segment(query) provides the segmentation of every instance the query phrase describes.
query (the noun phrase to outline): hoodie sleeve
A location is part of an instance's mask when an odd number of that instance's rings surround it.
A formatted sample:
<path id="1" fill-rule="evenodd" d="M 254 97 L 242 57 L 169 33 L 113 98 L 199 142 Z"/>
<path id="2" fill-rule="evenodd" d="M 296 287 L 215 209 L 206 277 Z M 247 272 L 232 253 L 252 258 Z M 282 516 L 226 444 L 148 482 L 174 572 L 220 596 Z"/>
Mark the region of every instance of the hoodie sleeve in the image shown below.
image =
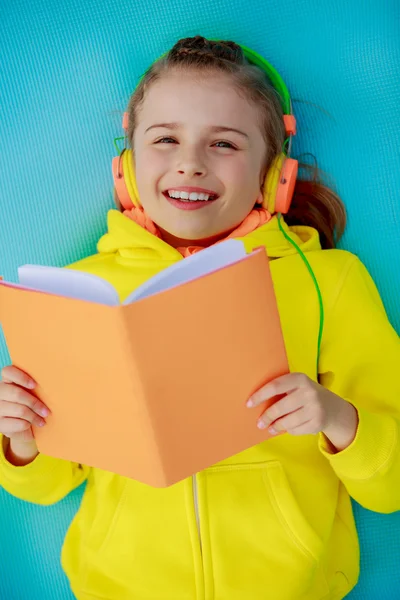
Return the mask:
<path id="1" fill-rule="evenodd" d="M 35 504 L 48 505 L 58 502 L 87 479 L 90 468 L 82 465 L 40 454 L 29 465 L 16 467 L 10 464 L 5 457 L 5 449 L 7 441 L 0 433 L 0 485 L 8 492 L 18 498 Z"/>
<path id="2" fill-rule="evenodd" d="M 324 435 L 320 434 L 319 447 L 352 497 L 365 508 L 386 514 L 400 509 L 400 342 L 399 337 L 389 322 L 381 299 L 373 281 L 364 265 L 354 255 L 347 265 L 347 270 L 342 279 L 343 283 L 327 313 L 327 321 L 319 363 L 319 380 L 321 384 L 354 405 L 358 411 L 359 422 L 355 440 L 342 452 L 332 453 L 331 447 Z"/>

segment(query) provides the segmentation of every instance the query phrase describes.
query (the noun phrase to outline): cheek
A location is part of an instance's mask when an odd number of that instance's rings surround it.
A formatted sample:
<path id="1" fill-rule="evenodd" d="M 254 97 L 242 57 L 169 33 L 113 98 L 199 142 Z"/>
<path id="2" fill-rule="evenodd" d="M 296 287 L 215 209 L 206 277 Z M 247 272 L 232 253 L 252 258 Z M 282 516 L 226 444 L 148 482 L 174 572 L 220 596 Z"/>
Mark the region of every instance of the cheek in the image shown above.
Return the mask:
<path id="1" fill-rule="evenodd" d="M 249 164 L 248 160 L 237 160 L 235 161 L 230 161 L 221 166 L 221 177 L 229 184 L 235 186 L 236 189 L 247 190 L 252 186 L 257 179 L 257 174 L 254 168 L 254 165 Z"/>
<path id="2" fill-rule="evenodd" d="M 146 187 L 153 186 L 156 181 L 164 174 L 167 167 L 167 161 L 165 156 L 158 152 L 154 152 L 151 148 L 144 149 L 137 153 L 135 159 L 135 167 L 137 183 L 139 187 Z"/>

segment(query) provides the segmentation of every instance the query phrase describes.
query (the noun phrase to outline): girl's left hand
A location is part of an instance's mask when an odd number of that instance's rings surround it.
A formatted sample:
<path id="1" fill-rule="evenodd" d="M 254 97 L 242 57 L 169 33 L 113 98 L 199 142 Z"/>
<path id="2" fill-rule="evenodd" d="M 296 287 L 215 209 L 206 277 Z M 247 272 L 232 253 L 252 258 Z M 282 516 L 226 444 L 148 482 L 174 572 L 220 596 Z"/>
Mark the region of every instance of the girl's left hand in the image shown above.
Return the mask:
<path id="1" fill-rule="evenodd" d="M 351 444 L 356 434 L 358 423 L 358 413 L 354 406 L 339 396 L 315 382 L 303 373 L 291 373 L 277 378 L 264 386 L 254 393 L 247 403 L 247 407 L 255 407 L 263 402 L 285 393 L 285 396 L 269 407 L 259 419 L 257 424 L 260 429 L 267 429 L 273 435 L 283 432 L 287 432 L 293 435 L 316 434 L 320 432 L 324 433 L 336 450 L 341 451 Z"/>

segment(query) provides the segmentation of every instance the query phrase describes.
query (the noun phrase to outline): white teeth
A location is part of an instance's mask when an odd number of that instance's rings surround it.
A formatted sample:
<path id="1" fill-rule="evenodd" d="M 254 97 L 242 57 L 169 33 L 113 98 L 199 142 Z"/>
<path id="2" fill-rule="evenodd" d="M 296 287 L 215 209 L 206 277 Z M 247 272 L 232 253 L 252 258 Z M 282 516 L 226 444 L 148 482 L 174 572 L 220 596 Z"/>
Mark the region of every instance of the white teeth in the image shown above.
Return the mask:
<path id="1" fill-rule="evenodd" d="M 193 201 L 207 201 L 214 196 L 204 193 L 197 193 L 193 192 L 189 194 L 190 193 L 182 191 L 174 190 L 168 190 L 168 195 L 172 198 Z"/>

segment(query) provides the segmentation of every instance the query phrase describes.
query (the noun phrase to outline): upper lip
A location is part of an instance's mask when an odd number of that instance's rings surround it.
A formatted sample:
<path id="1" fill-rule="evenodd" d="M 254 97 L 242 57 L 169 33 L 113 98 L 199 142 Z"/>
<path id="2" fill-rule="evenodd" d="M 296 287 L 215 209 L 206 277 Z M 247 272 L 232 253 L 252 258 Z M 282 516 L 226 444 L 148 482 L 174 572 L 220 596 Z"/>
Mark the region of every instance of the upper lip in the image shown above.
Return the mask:
<path id="1" fill-rule="evenodd" d="M 203 188 L 198 187 L 186 186 L 170 186 L 172 187 L 168 187 L 165 191 L 166 192 L 173 190 L 190 193 L 201 193 L 206 194 L 210 196 L 217 196 L 219 195 L 215 192 L 211 190 Z"/>

